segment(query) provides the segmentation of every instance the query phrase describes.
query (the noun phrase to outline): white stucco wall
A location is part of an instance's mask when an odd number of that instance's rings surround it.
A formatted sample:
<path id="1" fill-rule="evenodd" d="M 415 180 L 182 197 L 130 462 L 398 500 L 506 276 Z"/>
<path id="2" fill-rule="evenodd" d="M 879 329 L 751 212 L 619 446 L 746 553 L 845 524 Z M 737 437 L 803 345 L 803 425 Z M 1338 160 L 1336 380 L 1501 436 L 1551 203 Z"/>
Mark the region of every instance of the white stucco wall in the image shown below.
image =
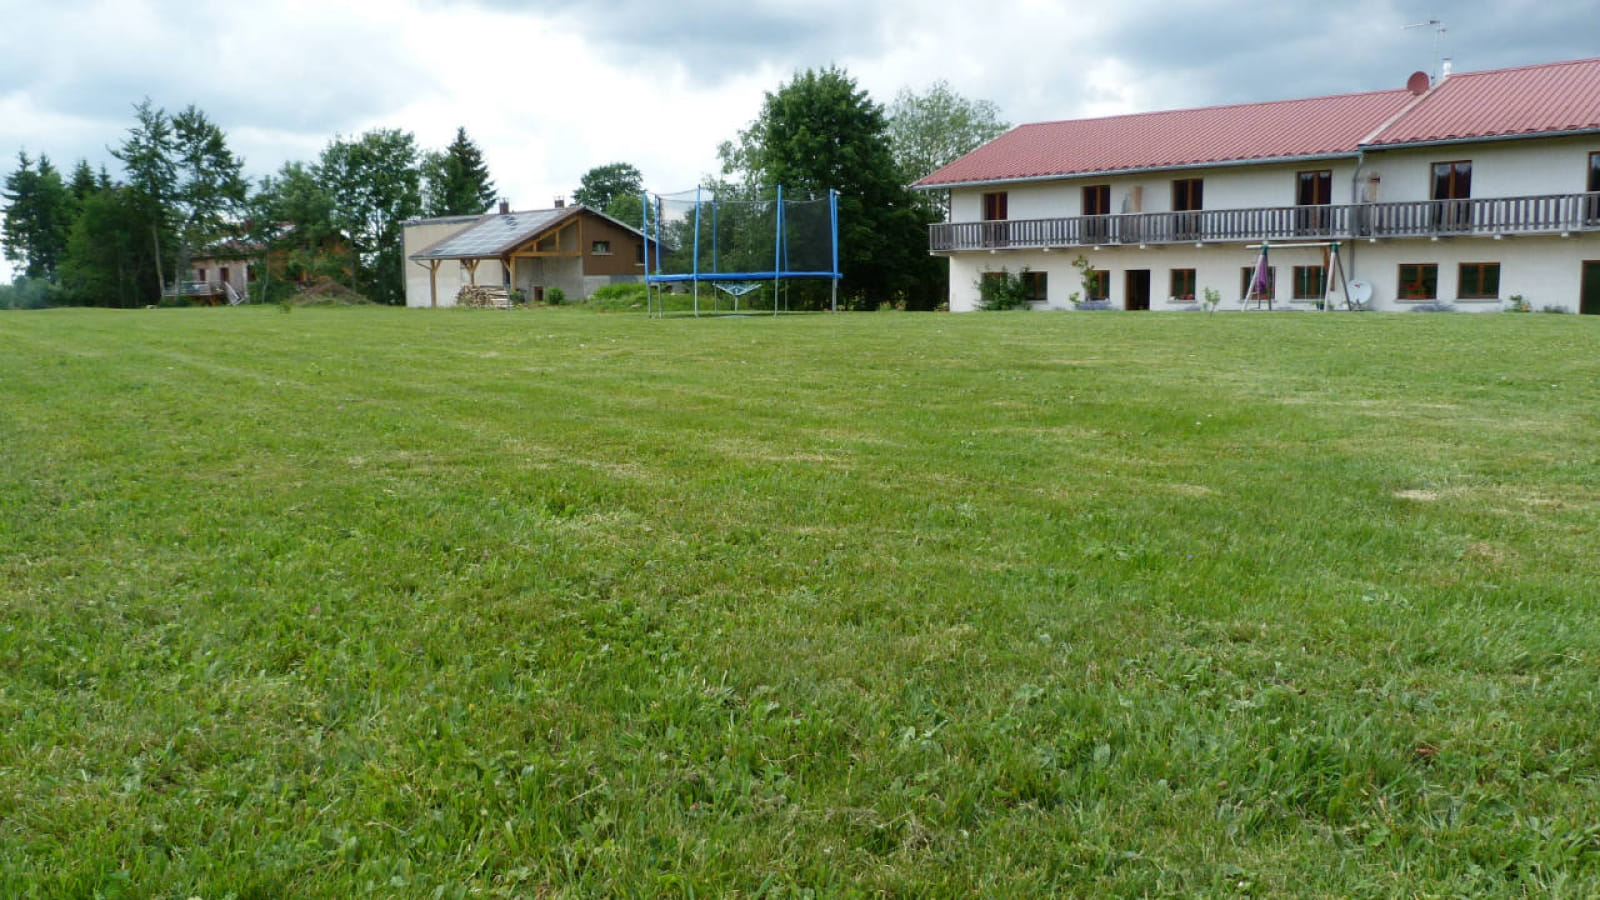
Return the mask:
<path id="1" fill-rule="evenodd" d="M 1204 178 L 1204 209 L 1294 206 L 1298 171 L 1332 169 L 1332 203 L 1350 204 L 1371 173 L 1379 176 L 1378 202 L 1428 200 L 1432 163 L 1466 159 L 1473 161 L 1473 198 L 1575 193 L 1586 190 L 1589 154 L 1600 150 L 1600 135 L 1486 142 L 1369 152 L 1359 173 L 1354 159 L 1174 170 L 1115 177 L 1100 176 L 953 190 L 951 222 L 980 221 L 983 194 L 990 190 L 1006 190 L 1011 220 L 1081 215 L 1081 187 L 1091 184 L 1109 184 L 1113 213 L 1126 209 L 1125 197 L 1142 187 L 1142 212 L 1170 211 L 1174 179 Z M 1344 260 L 1349 277 L 1369 281 L 1374 286 L 1373 306 L 1379 309 L 1410 309 L 1417 303 L 1399 298 L 1399 265 L 1413 263 L 1438 265 L 1438 301 L 1465 311 L 1502 309 L 1508 296 L 1519 294 L 1535 307 L 1554 306 L 1578 310 L 1583 260 L 1600 260 L 1600 234 L 1580 231 L 1564 238 L 1556 235 L 1491 238 L 1390 239 L 1345 244 Z M 1047 272 L 1048 307 L 1070 309 L 1070 293 L 1081 290 L 1079 275 L 1070 262 L 1081 253 L 1110 275 L 1110 301 L 1116 309 L 1126 306 L 1126 271 L 1149 269 L 1152 310 L 1182 308 L 1190 303 L 1167 303 L 1171 268 L 1195 268 L 1197 295 L 1208 285 L 1223 293 L 1223 309 L 1240 307 L 1240 269 L 1251 264 L 1256 253 L 1240 244 L 1116 246 L 1016 251 L 972 251 L 951 255 L 950 304 L 953 311 L 975 309 L 979 297 L 976 283 L 984 271 Z M 1501 264 L 1499 300 L 1457 298 L 1460 264 L 1492 262 Z M 1320 249 L 1275 249 L 1272 262 L 1276 268 L 1278 300 L 1295 307 L 1292 295 L 1294 265 L 1318 265 Z"/>
<path id="2" fill-rule="evenodd" d="M 1553 305 L 1577 312 L 1583 260 L 1600 260 L 1600 234 L 1586 233 L 1564 238 L 1556 236 L 1507 238 L 1499 241 L 1486 238 L 1395 240 L 1344 244 L 1343 260 L 1348 277 L 1367 281 L 1374 287 L 1372 307 L 1381 310 L 1408 310 L 1418 303 L 1399 298 L 1399 265 L 1421 263 L 1438 265 L 1438 300 L 1465 312 L 1502 310 L 1511 294 L 1520 294 L 1536 309 Z M 1168 301 L 1172 269 L 1195 268 L 1197 297 L 1209 286 L 1222 293 L 1221 309 L 1241 309 L 1241 270 L 1253 264 L 1256 252 L 1240 244 L 1150 246 L 1143 250 L 1130 246 L 1043 251 L 1039 250 L 961 253 L 950 257 L 950 309 L 955 312 L 976 310 L 979 297 L 977 283 L 985 271 L 1046 272 L 1048 309 L 1071 309 L 1070 293 L 1082 292 L 1080 276 L 1071 262 L 1081 254 L 1096 268 L 1109 272 L 1110 302 L 1116 310 L 1126 307 L 1126 272 L 1132 268 L 1150 271 L 1151 310 L 1180 309 L 1193 305 L 1190 301 Z M 1273 249 L 1270 260 L 1276 271 L 1276 306 L 1313 309 L 1312 301 L 1292 301 L 1294 266 L 1321 265 L 1322 250 L 1314 248 Z M 1498 300 L 1464 299 L 1457 297 L 1460 263 L 1500 263 L 1500 291 Z M 1335 286 L 1335 302 L 1343 297 Z"/>
<path id="3" fill-rule="evenodd" d="M 1421 201 L 1430 199 L 1433 163 L 1466 160 L 1472 161 L 1471 195 L 1475 198 L 1527 196 L 1584 192 L 1587 187 L 1589 153 L 1600 151 L 1600 134 L 1579 137 L 1492 141 L 1384 151 L 1368 151 L 1365 171 L 1381 175 L 1379 202 Z M 1339 198 L 1336 181 L 1335 202 L 1349 202 Z"/>

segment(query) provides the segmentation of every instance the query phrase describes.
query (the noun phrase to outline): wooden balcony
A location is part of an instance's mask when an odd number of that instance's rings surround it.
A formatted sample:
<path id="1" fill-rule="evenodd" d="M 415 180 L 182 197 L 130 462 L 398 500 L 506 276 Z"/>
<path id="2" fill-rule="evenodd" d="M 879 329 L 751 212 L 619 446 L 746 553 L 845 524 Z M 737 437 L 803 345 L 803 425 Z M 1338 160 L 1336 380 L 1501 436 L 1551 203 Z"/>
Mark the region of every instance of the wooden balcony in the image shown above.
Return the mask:
<path id="1" fill-rule="evenodd" d="M 930 249 L 934 252 L 1153 244 L 1349 239 L 1568 233 L 1600 230 L 1600 192 L 1558 195 L 1345 205 L 1250 208 L 934 224 L 930 226 Z"/>

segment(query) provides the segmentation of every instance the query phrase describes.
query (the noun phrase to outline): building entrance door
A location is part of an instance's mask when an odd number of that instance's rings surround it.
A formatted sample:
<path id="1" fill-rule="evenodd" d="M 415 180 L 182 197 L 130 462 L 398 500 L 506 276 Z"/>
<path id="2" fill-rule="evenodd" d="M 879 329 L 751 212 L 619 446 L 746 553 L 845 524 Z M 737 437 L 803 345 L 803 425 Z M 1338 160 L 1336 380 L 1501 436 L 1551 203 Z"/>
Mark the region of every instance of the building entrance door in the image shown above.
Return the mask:
<path id="1" fill-rule="evenodd" d="M 1127 270 L 1125 278 L 1125 310 L 1150 310 L 1150 270 Z"/>
<path id="2" fill-rule="evenodd" d="M 1584 261 L 1582 265 L 1582 275 L 1580 301 L 1580 314 L 1600 314 L 1600 261 Z"/>

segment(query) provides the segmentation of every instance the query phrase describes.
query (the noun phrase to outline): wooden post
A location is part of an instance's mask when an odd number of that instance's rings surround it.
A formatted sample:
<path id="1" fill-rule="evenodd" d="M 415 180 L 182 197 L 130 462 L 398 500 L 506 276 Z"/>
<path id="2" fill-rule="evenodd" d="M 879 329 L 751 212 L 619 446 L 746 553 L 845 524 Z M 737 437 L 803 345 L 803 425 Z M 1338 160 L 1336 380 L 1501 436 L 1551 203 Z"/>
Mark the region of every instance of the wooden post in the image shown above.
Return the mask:
<path id="1" fill-rule="evenodd" d="M 430 259 L 428 262 L 430 270 L 430 306 L 437 309 L 437 285 L 436 278 L 437 272 L 442 260 Z"/>

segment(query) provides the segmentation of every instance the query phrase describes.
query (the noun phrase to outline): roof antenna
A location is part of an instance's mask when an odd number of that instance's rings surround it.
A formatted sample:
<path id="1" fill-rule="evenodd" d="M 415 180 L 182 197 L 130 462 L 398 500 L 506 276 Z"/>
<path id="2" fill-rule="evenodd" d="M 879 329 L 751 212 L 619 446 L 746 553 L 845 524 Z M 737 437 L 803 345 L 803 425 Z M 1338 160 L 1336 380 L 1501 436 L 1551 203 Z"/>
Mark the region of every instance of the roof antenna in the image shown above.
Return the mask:
<path id="1" fill-rule="evenodd" d="M 1441 76 L 1439 51 L 1441 41 L 1447 30 L 1444 21 L 1434 18 L 1425 21 L 1404 25 L 1403 30 L 1418 28 L 1432 27 L 1434 31 L 1432 51 L 1433 55 L 1433 65 L 1431 71 L 1434 83 L 1438 82 Z"/>

